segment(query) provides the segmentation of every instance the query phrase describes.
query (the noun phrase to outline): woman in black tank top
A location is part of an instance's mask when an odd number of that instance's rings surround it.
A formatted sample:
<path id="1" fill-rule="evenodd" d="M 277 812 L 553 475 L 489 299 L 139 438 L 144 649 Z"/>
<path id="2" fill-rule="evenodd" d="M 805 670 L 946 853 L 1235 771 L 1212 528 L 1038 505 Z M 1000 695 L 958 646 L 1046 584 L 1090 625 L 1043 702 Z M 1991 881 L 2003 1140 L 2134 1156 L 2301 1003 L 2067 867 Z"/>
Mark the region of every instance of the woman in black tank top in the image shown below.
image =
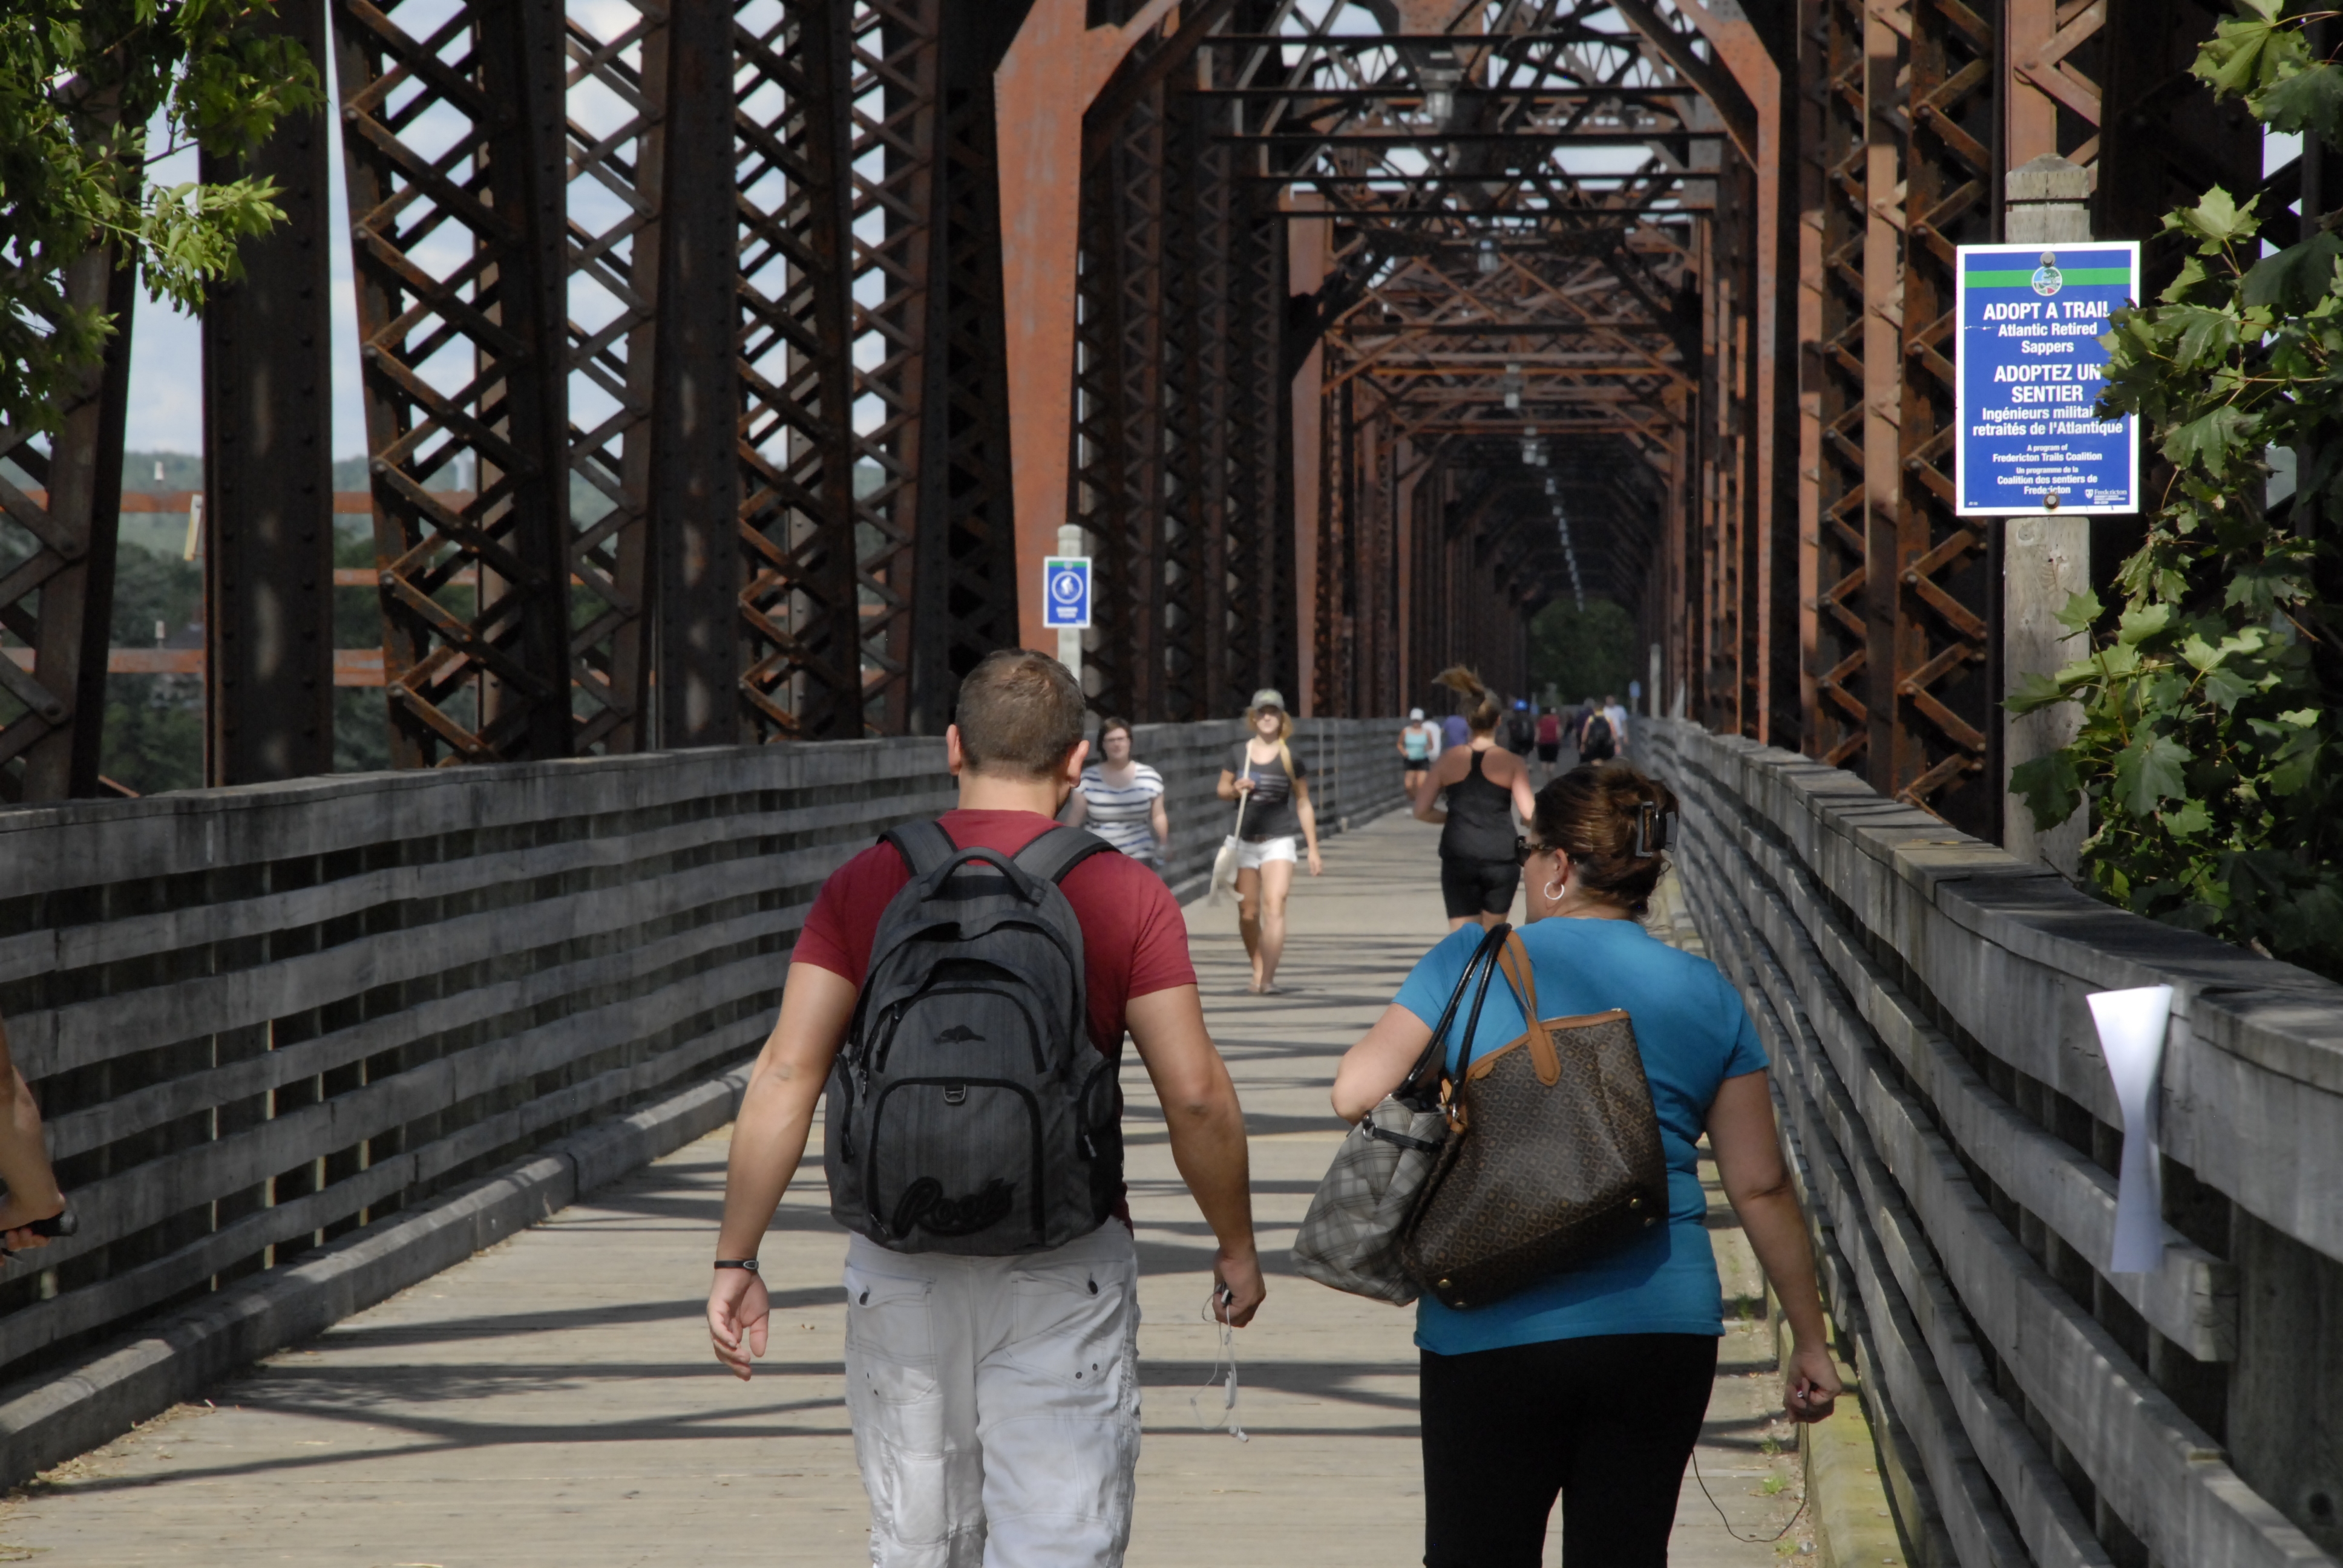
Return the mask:
<path id="1" fill-rule="evenodd" d="M 1439 678 L 1465 695 L 1469 745 L 1449 749 L 1427 775 L 1416 801 L 1415 816 L 1444 826 L 1440 846 L 1442 892 L 1452 930 L 1472 921 L 1493 926 L 1508 914 L 1519 883 L 1513 812 L 1526 823 L 1535 813 L 1526 760 L 1495 743 L 1502 709 L 1471 672 L 1459 667 L 1443 672 Z M 1445 810 L 1438 802 L 1445 790 Z"/>

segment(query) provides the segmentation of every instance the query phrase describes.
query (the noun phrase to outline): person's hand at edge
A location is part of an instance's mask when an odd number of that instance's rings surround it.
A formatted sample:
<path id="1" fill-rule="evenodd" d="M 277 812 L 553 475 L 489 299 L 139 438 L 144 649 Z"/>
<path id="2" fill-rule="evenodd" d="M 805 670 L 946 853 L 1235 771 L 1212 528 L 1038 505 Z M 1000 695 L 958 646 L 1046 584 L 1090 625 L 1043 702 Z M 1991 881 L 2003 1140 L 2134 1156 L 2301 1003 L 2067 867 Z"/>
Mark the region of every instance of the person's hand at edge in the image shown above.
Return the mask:
<path id="1" fill-rule="evenodd" d="M 32 1229 L 33 1225 L 63 1213 L 66 1206 L 63 1194 L 53 1188 L 45 1201 L 37 1195 L 20 1204 L 14 1192 L 0 1198 L 0 1247 L 11 1253 L 48 1246 L 51 1238 Z"/>
<path id="2" fill-rule="evenodd" d="M 1835 1399 L 1845 1391 L 1833 1356 L 1825 1345 L 1800 1343 L 1795 1347 L 1785 1371 L 1785 1410 L 1793 1421 L 1802 1422 L 1819 1422 L 1833 1413 Z"/>
<path id="3" fill-rule="evenodd" d="M 1322 876 L 1323 868 L 1321 851 L 1313 845 L 1308 849 L 1307 860 L 1310 874 L 1313 877 Z"/>
<path id="4" fill-rule="evenodd" d="M 1265 1298 L 1265 1284 L 1256 1251 L 1248 1249 L 1238 1254 L 1224 1246 L 1216 1251 L 1213 1272 L 1215 1303 L 1224 1289 L 1231 1296 L 1225 1318 L 1234 1327 L 1242 1328 L 1251 1322 Z"/>
<path id="5" fill-rule="evenodd" d="M 707 1307 L 707 1319 L 716 1358 L 744 1382 L 751 1378 L 753 1359 L 764 1355 L 768 1345 L 769 1304 L 767 1288 L 758 1274 L 743 1269 L 715 1269 Z"/>

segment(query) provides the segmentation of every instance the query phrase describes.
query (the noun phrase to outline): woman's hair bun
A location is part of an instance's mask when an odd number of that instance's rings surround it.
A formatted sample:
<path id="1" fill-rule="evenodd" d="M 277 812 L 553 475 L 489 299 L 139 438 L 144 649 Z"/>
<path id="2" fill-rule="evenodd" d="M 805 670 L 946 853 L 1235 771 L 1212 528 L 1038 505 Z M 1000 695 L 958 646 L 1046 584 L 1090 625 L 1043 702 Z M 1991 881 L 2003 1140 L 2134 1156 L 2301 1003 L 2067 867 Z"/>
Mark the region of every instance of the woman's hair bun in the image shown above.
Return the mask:
<path id="1" fill-rule="evenodd" d="M 1536 794 L 1534 827 L 1540 843 L 1566 852 L 1577 869 L 1577 884 L 1584 892 L 1621 904 L 1640 919 L 1667 865 L 1663 854 L 1672 842 L 1679 802 L 1666 784 L 1626 762 L 1582 765 L 1551 781 Z"/>
<path id="2" fill-rule="evenodd" d="M 1464 716 L 1470 728 L 1476 732 L 1494 730 L 1502 712 L 1499 704 L 1475 672 L 1459 664 L 1443 669 L 1435 678 L 1436 682 L 1457 691 L 1467 699 L 1468 706 Z"/>

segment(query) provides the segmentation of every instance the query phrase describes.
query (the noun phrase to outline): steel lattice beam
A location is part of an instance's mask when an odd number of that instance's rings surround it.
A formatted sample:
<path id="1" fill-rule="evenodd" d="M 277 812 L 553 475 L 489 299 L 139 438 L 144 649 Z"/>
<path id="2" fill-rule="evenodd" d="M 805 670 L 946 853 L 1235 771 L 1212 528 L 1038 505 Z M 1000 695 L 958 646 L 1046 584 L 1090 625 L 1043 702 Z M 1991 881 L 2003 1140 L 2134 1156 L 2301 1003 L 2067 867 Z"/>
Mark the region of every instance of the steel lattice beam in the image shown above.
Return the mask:
<path id="1" fill-rule="evenodd" d="M 568 756 L 576 745 L 570 658 L 570 542 L 562 163 L 564 19 L 553 0 L 474 0 L 451 11 L 410 1 L 332 0 L 342 104 L 394 760 L 400 764 Z M 455 498 L 443 487 L 450 476 L 469 481 Z"/>
<path id="2" fill-rule="evenodd" d="M 1915 0 L 1910 9 L 1899 355 L 1903 374 L 1896 444 L 1905 483 L 1892 503 L 1873 496 L 1869 560 L 1870 775 L 1880 791 L 1926 807 L 1981 838 L 1998 839 L 2000 829 L 1999 698 L 1999 532 L 1967 524 L 1953 516 L 1954 277 L 1957 243 L 1990 238 L 1997 175 L 1991 147 L 1996 106 L 1993 30 L 1958 0 Z"/>
<path id="3" fill-rule="evenodd" d="M 1006 432 L 1001 422 L 998 196 L 990 192 L 990 68 L 1015 16 L 969 15 L 935 0 L 827 2 L 744 6 L 737 27 L 739 185 L 744 229 L 740 284 L 742 617 L 750 648 L 741 693 L 756 732 L 770 738 L 838 738 L 940 728 L 958 674 L 1004 637 L 1013 597 Z"/>
<path id="4" fill-rule="evenodd" d="M 0 800 L 42 801 L 100 793 L 99 755 L 112 604 L 135 284 L 130 270 L 116 266 L 110 246 L 84 252 L 68 271 L 67 299 L 79 309 L 102 301 L 116 324 L 101 363 L 85 373 L 65 402 L 58 434 L 51 443 L 0 427 L 0 456 L 24 471 L 39 489 L 35 495 L 0 479 L 0 628 L 33 654 L 29 671 L 0 651 Z"/>

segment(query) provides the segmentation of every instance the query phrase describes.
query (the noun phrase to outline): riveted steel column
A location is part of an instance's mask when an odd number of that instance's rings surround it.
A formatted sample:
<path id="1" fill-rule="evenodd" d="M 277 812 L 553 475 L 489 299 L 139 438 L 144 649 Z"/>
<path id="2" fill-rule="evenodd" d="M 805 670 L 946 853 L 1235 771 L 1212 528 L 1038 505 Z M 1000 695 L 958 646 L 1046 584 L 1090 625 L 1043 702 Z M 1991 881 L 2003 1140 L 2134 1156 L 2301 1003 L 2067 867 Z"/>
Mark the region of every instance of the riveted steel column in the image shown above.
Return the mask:
<path id="1" fill-rule="evenodd" d="M 741 739 L 739 510 L 736 414 L 739 394 L 734 342 L 737 317 L 737 214 L 733 175 L 732 19 L 729 5 L 682 0 L 669 7 L 663 43 L 664 117 L 657 137 L 660 169 L 657 322 L 651 427 L 650 500 L 657 630 L 657 744 L 668 748 L 731 744 Z"/>
<path id="2" fill-rule="evenodd" d="M 217 786 L 256 783 L 330 772 L 333 765 L 333 551 L 327 125 L 322 112 L 287 119 L 247 162 L 204 155 L 199 168 L 206 185 L 255 176 L 275 181 L 284 224 L 240 244 L 244 277 L 210 291 L 203 314 L 207 782 Z M 264 25 L 296 41 L 322 66 L 327 55 L 322 0 L 287 0 Z"/>

